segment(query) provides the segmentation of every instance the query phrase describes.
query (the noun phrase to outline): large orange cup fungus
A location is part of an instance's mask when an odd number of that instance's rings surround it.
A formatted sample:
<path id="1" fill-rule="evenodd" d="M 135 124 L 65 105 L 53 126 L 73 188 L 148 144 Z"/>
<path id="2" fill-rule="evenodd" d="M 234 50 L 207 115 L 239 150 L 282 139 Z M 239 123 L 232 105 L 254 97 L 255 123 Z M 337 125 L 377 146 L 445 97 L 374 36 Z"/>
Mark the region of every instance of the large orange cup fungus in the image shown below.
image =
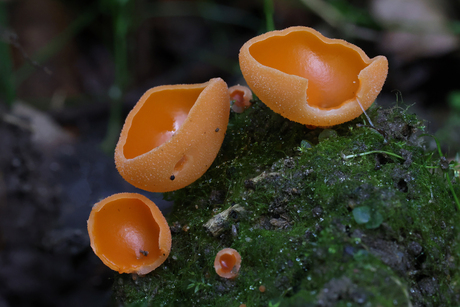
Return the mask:
<path id="1" fill-rule="evenodd" d="M 132 193 L 119 193 L 108 197 L 94 205 L 88 220 L 88 231 L 93 251 L 107 266 L 120 273 L 136 273 L 140 275 L 145 275 L 160 266 L 168 257 L 171 247 L 171 233 L 167 222 L 162 213 L 154 203 L 143 195 Z"/>
<path id="2" fill-rule="evenodd" d="M 203 84 L 157 86 L 147 91 L 141 98 L 127 117 L 115 150 L 115 161 L 118 171 L 126 181 L 139 188 L 153 192 L 165 192 L 180 189 L 190 184 L 203 175 L 213 162 L 222 144 L 229 119 L 229 95 L 227 85 L 221 78 L 215 78 Z"/>
<path id="3" fill-rule="evenodd" d="M 328 39 L 312 28 L 297 26 L 278 31 L 268 32 L 251 39 L 242 46 L 239 56 L 240 66 L 244 77 L 248 85 L 261 100 L 274 111 L 291 120 L 307 125 L 325 127 L 336 125 L 357 118 L 362 112 L 359 102 L 365 110 L 372 104 L 381 90 L 388 72 L 388 62 L 385 56 L 378 56 L 371 59 L 358 47 L 340 39 Z"/>
<path id="4" fill-rule="evenodd" d="M 241 266 L 241 257 L 239 253 L 235 249 L 229 248 L 224 248 L 218 252 L 215 258 L 214 265 L 215 270 L 218 275 L 224 278 L 233 279 L 237 277 L 239 270 Z"/>

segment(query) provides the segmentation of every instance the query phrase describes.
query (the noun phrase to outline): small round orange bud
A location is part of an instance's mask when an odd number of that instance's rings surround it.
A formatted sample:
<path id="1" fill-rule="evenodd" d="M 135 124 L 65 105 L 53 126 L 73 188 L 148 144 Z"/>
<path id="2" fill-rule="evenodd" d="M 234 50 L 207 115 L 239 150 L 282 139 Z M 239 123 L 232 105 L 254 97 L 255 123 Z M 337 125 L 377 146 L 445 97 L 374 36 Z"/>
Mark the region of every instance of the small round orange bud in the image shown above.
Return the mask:
<path id="1" fill-rule="evenodd" d="M 225 248 L 218 252 L 215 259 L 214 263 L 214 267 L 218 275 L 224 278 L 233 279 L 237 277 L 241 264 L 241 257 L 239 253 L 235 249 L 229 248 Z"/>
<path id="2" fill-rule="evenodd" d="M 230 87 L 229 90 L 230 100 L 233 101 L 232 108 L 233 111 L 237 113 L 242 113 L 246 109 L 250 107 L 251 105 L 251 101 L 253 97 L 252 92 L 247 86 L 237 85 Z"/>

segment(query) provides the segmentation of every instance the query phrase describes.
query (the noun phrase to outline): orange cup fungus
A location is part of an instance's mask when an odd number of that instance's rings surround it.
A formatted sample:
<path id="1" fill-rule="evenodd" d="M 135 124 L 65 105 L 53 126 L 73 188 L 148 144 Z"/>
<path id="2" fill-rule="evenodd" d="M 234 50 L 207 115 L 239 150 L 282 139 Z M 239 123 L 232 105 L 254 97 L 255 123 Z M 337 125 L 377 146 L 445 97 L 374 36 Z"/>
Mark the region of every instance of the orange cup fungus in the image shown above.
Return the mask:
<path id="1" fill-rule="evenodd" d="M 145 275 L 160 266 L 168 257 L 171 247 L 171 233 L 167 222 L 160 210 L 153 202 L 144 196 L 136 193 L 119 193 L 108 197 L 93 206 L 88 222 L 88 231 L 93 251 L 108 267 L 120 273 L 136 273 L 140 275 Z"/>
<path id="2" fill-rule="evenodd" d="M 126 181 L 139 188 L 153 192 L 164 192 L 176 190 L 189 185 L 203 175 L 213 162 L 222 144 L 229 119 L 229 95 L 227 85 L 221 78 L 215 78 L 205 83 L 186 85 L 168 85 L 155 87 L 147 91 L 141 98 L 127 117 L 115 150 L 115 161 L 118 171 Z"/>
<path id="3" fill-rule="evenodd" d="M 274 111 L 291 120 L 307 125 L 322 127 L 327 127 L 339 124 L 356 118 L 363 112 L 359 102 L 365 110 L 372 104 L 381 90 L 388 72 L 388 62 L 385 56 L 378 56 L 371 59 L 358 47 L 340 39 L 328 39 L 312 28 L 297 26 L 278 31 L 268 32 L 251 39 L 242 46 L 239 56 L 240 66 L 244 77 L 248 85 L 261 100 Z"/>
<path id="4" fill-rule="evenodd" d="M 229 90 L 230 100 L 233 101 L 232 110 L 237 113 L 242 113 L 246 109 L 250 107 L 251 105 L 251 101 L 253 97 L 251 90 L 246 86 L 238 85 L 236 85 L 229 88 Z"/>
<path id="5" fill-rule="evenodd" d="M 224 278 L 233 279 L 237 277 L 239 270 L 241 266 L 241 257 L 239 253 L 235 249 L 229 248 L 224 248 L 217 253 L 214 263 L 214 267 L 218 275 Z"/>

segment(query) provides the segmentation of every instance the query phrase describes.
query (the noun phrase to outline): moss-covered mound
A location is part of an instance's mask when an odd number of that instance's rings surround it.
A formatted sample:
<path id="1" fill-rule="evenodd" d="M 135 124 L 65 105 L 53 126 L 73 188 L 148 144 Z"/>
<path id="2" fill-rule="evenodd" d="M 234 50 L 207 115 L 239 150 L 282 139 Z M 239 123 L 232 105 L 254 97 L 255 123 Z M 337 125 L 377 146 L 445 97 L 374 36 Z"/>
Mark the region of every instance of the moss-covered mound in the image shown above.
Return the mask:
<path id="1" fill-rule="evenodd" d="M 133 278 L 128 275 L 116 275 L 114 286 L 114 296 L 118 303 L 134 306 L 279 306 L 412 306 L 460 306 L 460 276 L 458 267 L 460 259 L 459 233 L 460 215 L 447 181 L 449 166 L 425 151 L 420 135 L 424 129 L 423 122 L 398 107 L 390 109 L 373 108 L 368 112 L 375 128 L 369 126 L 365 117 L 328 129 L 309 130 L 274 113 L 257 101 L 246 113 L 232 115 L 224 144 L 214 164 L 203 177 L 189 187 L 166 195 L 176 203 L 168 218 L 173 234 L 173 245 L 170 257 L 161 267 L 144 277 Z M 237 279 L 229 280 L 218 277 L 213 267 L 215 255 L 224 247 L 235 248 L 242 256 L 241 270 Z M 460 195 L 460 186 L 458 180 L 452 180 L 453 190 Z"/>

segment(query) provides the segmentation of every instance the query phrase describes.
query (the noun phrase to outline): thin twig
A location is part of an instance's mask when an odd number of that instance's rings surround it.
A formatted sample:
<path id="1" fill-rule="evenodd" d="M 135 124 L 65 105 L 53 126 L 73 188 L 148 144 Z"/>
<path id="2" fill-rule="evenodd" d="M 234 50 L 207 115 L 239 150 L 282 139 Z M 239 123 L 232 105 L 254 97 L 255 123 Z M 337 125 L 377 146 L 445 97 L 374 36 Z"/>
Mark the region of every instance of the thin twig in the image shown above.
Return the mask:
<path id="1" fill-rule="evenodd" d="M 300 0 L 306 6 L 313 12 L 321 18 L 327 23 L 334 28 L 344 32 L 346 35 L 370 41 L 378 41 L 378 32 L 374 30 L 368 28 L 360 27 L 354 24 L 347 21 L 346 16 L 332 5 L 324 0 Z"/>
<path id="2" fill-rule="evenodd" d="M 41 69 L 46 73 L 50 75 L 52 74 L 52 71 L 46 67 L 40 64 L 29 56 L 21 44 L 20 44 L 18 35 L 13 31 L 11 30 L 0 27 L 0 40 L 13 46 L 14 47 L 21 53 L 22 57 L 32 65 L 39 69 Z"/>
<path id="3" fill-rule="evenodd" d="M 371 126 L 375 129 L 375 128 L 370 118 L 363 107 L 358 98 L 358 96 L 356 99 L 358 103 L 358 104 L 368 120 Z"/>
<path id="4" fill-rule="evenodd" d="M 351 155 L 343 156 L 344 159 L 348 159 L 358 157 L 367 155 L 376 153 L 380 153 L 389 155 L 400 159 L 405 159 L 403 157 L 398 155 L 391 152 L 384 151 L 378 150 L 374 151 L 371 151 L 357 154 Z"/>
<path id="5" fill-rule="evenodd" d="M 10 114 L 5 113 L 5 114 L 1 117 L 3 121 L 11 125 L 16 126 L 23 129 L 24 130 L 31 131 L 33 130 L 32 127 L 29 122 L 18 117 Z"/>
<path id="6" fill-rule="evenodd" d="M 336 9 L 336 8 L 325 1 L 321 0 L 301 0 L 301 2 L 305 4 L 309 9 L 319 16 L 330 25 L 335 28 L 339 27 L 345 23 L 345 19 L 342 13 Z"/>
<path id="7" fill-rule="evenodd" d="M 266 20 L 266 24 L 267 32 L 276 30 L 275 29 L 273 15 L 274 15 L 274 11 L 273 0 L 264 0 L 264 11 Z"/>

